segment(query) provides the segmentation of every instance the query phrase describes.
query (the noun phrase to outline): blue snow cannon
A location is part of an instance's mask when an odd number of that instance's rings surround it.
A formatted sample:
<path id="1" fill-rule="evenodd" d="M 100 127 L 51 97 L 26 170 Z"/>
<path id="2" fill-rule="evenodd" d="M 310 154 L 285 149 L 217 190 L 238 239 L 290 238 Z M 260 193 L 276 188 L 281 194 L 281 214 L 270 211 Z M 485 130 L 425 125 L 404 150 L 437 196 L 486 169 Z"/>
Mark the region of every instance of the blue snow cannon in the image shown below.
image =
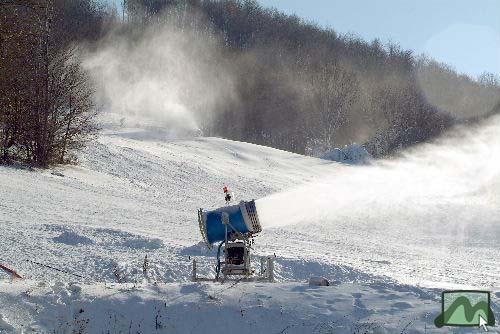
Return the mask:
<path id="1" fill-rule="evenodd" d="M 237 205 L 227 206 L 211 211 L 203 211 L 203 209 L 199 209 L 198 214 L 198 220 L 201 233 L 208 248 L 212 248 L 212 245 L 217 242 L 221 242 L 232 237 L 236 235 L 242 235 L 247 238 L 262 231 L 257 212 L 254 199 L 251 201 L 242 201 Z"/>

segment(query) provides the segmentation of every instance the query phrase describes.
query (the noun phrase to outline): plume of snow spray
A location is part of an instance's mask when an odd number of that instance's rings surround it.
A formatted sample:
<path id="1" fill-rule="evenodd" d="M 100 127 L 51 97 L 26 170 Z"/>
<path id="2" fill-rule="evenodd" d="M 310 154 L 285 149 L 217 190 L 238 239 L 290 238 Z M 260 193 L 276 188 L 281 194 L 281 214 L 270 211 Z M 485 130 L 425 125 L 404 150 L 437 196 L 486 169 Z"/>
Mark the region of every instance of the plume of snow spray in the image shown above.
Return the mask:
<path id="1" fill-rule="evenodd" d="M 299 252 L 302 258 L 310 258 L 315 261 L 346 265 L 380 277 L 387 276 L 402 282 L 434 287 L 491 287 L 500 284 L 500 274 L 498 267 L 500 228 L 500 116 L 473 130 L 458 130 L 437 142 L 423 145 L 397 159 L 380 162 L 372 166 L 332 168 L 332 175 L 302 186 L 258 200 L 256 204 L 260 221 L 264 229 L 263 242 L 282 257 L 294 257 Z M 286 238 L 287 247 L 283 247 L 282 238 Z"/>
<path id="2" fill-rule="evenodd" d="M 201 122 L 206 122 L 222 103 L 226 103 L 235 98 L 233 78 L 227 66 L 221 63 L 219 41 L 215 35 L 203 36 L 186 28 L 181 29 L 173 25 L 158 22 L 138 33 L 111 33 L 96 50 L 88 51 L 84 56 L 83 66 L 89 71 L 95 84 L 98 102 L 107 111 L 118 115 L 133 125 L 140 124 L 142 119 L 146 125 L 173 129 L 198 130 Z"/>
<path id="3" fill-rule="evenodd" d="M 305 185 L 258 200 L 257 205 L 260 219 L 264 227 L 277 227 L 304 223 L 325 225 L 334 224 L 340 220 L 372 219 L 374 223 L 387 225 L 389 230 L 396 220 L 404 220 L 399 227 L 406 226 L 408 230 L 427 227 L 431 230 L 440 233 L 465 234 L 476 228 L 475 233 L 481 233 L 480 226 L 490 226 L 484 233 L 493 233 L 490 238 L 500 237 L 500 117 L 496 117 L 474 130 L 458 129 L 439 141 L 419 146 L 398 159 L 383 161 L 372 166 L 354 167 L 339 167 L 331 176 L 314 183 Z M 498 228 L 491 229 L 493 222 Z"/>

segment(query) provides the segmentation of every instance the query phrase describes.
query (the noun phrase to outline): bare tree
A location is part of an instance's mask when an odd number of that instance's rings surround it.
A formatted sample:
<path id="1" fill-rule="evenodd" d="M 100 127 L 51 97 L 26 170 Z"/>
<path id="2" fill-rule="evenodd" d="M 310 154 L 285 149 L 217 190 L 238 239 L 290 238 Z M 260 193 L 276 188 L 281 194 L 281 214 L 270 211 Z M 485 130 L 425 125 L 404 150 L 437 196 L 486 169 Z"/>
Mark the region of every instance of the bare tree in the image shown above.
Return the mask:
<path id="1" fill-rule="evenodd" d="M 359 85 L 356 77 L 354 73 L 344 68 L 337 62 L 331 62 L 322 66 L 311 76 L 310 89 L 310 96 L 314 121 L 311 130 L 319 132 L 319 140 L 326 150 L 333 148 L 336 131 L 348 121 L 348 112 L 359 96 Z"/>
<path id="2" fill-rule="evenodd" d="M 0 67 L 8 75 L 0 77 L 0 86 L 4 93 L 0 98 L 0 135 L 2 147 L 1 161 L 7 162 L 12 158 L 42 167 L 54 163 L 67 162 L 68 151 L 81 147 L 85 141 L 96 129 L 94 124 L 95 110 L 92 104 L 92 90 L 85 75 L 79 66 L 75 50 L 59 44 L 52 28 L 54 5 L 52 0 L 42 2 L 32 1 L 0 2 L 0 13 L 4 19 L 0 24 L 0 35 L 2 51 L 2 60 Z"/>
<path id="3" fill-rule="evenodd" d="M 50 89 L 50 121 L 48 142 L 50 162 L 64 163 L 75 159 L 74 156 L 68 156 L 68 152 L 82 148 L 88 139 L 92 138 L 97 129 L 95 122 L 97 111 L 93 103 L 93 90 L 90 86 L 88 76 L 81 70 L 75 49 L 72 48 L 59 52 L 51 64 L 51 69 L 52 79 Z"/>

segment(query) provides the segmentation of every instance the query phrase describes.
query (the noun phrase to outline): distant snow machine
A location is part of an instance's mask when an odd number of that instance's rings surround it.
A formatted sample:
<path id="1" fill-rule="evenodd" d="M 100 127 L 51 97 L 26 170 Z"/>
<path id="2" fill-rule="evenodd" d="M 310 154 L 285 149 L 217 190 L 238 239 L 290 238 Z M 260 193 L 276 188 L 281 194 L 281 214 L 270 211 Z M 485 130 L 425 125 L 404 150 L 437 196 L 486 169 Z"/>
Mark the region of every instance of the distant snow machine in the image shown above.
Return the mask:
<path id="1" fill-rule="evenodd" d="M 230 276 L 243 276 L 239 279 L 250 279 L 254 273 L 251 266 L 251 260 L 250 251 L 253 244 L 253 236 L 261 232 L 262 228 L 260 224 L 254 200 L 248 202 L 242 201 L 237 205 L 226 206 L 215 210 L 210 211 L 198 210 L 198 221 L 200 230 L 203 238 L 208 248 L 212 249 L 213 245 L 218 243 L 217 253 L 216 276 L 215 281 L 219 280 L 221 272 L 223 276 L 223 280 Z M 260 275 L 255 279 L 260 279 L 273 280 L 273 257 L 261 258 L 261 270 Z M 196 277 L 196 260 L 193 263 L 193 280 L 204 280 Z M 224 261 L 221 261 L 221 251 L 223 247 Z"/>

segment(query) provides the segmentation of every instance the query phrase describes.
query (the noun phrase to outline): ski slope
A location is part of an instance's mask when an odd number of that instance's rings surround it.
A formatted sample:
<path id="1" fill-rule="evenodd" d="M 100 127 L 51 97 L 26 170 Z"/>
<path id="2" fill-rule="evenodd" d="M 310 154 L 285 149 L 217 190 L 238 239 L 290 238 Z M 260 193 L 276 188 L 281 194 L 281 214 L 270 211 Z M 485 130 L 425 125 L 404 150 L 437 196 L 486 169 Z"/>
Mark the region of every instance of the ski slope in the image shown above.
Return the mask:
<path id="1" fill-rule="evenodd" d="M 197 247 L 201 240 L 196 214 L 198 207 L 215 208 L 224 205 L 222 186 L 228 184 L 238 199 L 260 198 L 272 193 L 315 178 L 330 171 L 331 163 L 254 145 L 213 138 L 200 138 L 192 140 L 171 140 L 164 142 L 142 140 L 141 130 L 125 129 L 118 132 L 109 130 L 99 138 L 98 142 L 83 153 L 80 166 L 59 168 L 55 171 L 31 171 L 2 167 L 0 171 L 2 204 L 1 222 L 7 241 L 0 246 L 1 257 L 17 268 L 25 268 L 24 259 L 41 259 L 53 264 L 62 264 L 92 281 L 115 280 L 112 269 L 117 265 L 126 270 L 128 266 L 135 267 L 147 253 L 152 263 L 158 266 L 158 278 L 167 282 L 189 279 L 187 256 L 198 254 L 205 247 Z M 25 270 L 31 278 L 51 278 L 55 274 L 30 267 Z"/>
<path id="2" fill-rule="evenodd" d="M 124 128 L 108 124 L 96 142 L 81 153 L 79 166 L 61 167 L 45 171 L 0 167 L 0 224 L 2 232 L 0 259 L 26 277 L 26 281 L 10 283 L 6 275 L 0 277 L 0 332 L 20 332 L 28 327 L 37 332 L 70 332 L 81 325 L 85 333 L 115 331 L 142 327 L 145 332 L 159 332 L 168 327 L 172 333 L 202 332 L 190 322 L 179 328 L 183 312 L 195 313 L 197 307 L 210 314 L 214 307 L 242 317 L 228 319 L 211 327 L 214 333 L 225 326 L 244 327 L 244 332 L 272 332 L 307 333 L 338 329 L 340 333 L 385 332 L 428 332 L 434 316 L 439 312 L 439 289 L 471 287 L 492 290 L 494 300 L 500 296 L 500 245 L 500 121 L 497 117 L 471 131 L 460 130 L 435 143 L 423 145 L 399 158 L 366 166 L 348 166 L 255 145 L 215 138 L 169 139 L 163 132 L 149 128 Z M 189 284 L 191 257 L 197 257 L 202 275 L 213 275 L 214 253 L 204 249 L 196 220 L 196 210 L 200 207 L 209 209 L 224 205 L 221 187 L 226 184 L 231 187 L 237 200 L 257 199 L 258 211 L 264 230 L 256 239 L 256 255 L 277 254 L 276 275 L 279 281 L 274 288 L 257 284 L 239 285 L 227 290 L 221 286 Z M 333 288 L 309 288 L 303 283 L 312 275 L 326 276 L 335 284 Z M 168 315 L 174 313 L 161 329 L 156 322 L 162 303 Z M 211 323 L 215 317 L 199 313 L 195 318 L 201 323 Z M 147 277 L 142 274 L 142 264 L 146 253 L 150 264 Z M 67 272 L 63 273 L 27 261 L 32 260 Z M 143 314 L 135 309 L 138 303 L 149 311 Z M 80 309 L 88 322 L 82 326 Z M 116 285 L 117 273 L 125 283 Z"/>

